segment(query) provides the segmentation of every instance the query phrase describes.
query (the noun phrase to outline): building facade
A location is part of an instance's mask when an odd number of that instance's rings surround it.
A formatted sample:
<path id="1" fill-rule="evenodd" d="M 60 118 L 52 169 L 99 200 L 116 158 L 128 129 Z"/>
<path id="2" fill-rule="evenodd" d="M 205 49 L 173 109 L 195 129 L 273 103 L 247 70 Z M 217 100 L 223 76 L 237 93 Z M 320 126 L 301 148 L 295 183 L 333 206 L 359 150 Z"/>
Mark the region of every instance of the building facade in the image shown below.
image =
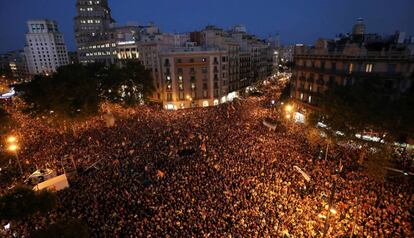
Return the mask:
<path id="1" fill-rule="evenodd" d="M 113 30 L 110 30 L 115 22 L 112 18 L 110 9 L 107 0 L 77 0 L 76 7 L 77 15 L 74 19 L 75 31 L 75 36 L 79 61 L 82 63 L 92 63 L 97 62 L 114 63 L 117 55 L 116 49 L 115 34 Z"/>
<path id="2" fill-rule="evenodd" d="M 24 50 L 14 50 L 16 51 L 11 51 L 4 54 L 0 55 L 0 70 L 3 72 L 9 72 L 9 76 L 13 79 L 17 81 L 25 81 L 31 78 L 28 69 L 26 57 Z"/>
<path id="3" fill-rule="evenodd" d="M 186 108 L 195 106 L 216 105 L 226 95 L 239 90 L 258 80 L 263 80 L 272 74 L 272 55 L 267 44 L 256 37 L 248 34 L 245 27 L 238 25 L 229 31 L 213 26 L 208 26 L 200 31 L 188 33 L 163 33 L 153 22 L 146 25 L 127 26 L 117 27 L 111 16 L 111 12 L 108 5 L 108 1 L 96 0 L 89 1 L 78 0 L 76 6 L 78 14 L 75 18 L 75 32 L 79 58 L 80 63 L 87 63 L 104 62 L 108 64 L 120 63 L 124 60 L 136 60 L 142 63 L 147 70 L 151 71 L 154 82 L 155 92 L 150 99 L 165 104 L 171 109 Z M 194 66 L 195 75 L 179 75 L 184 78 L 181 84 L 177 84 L 176 70 L 180 69 L 186 72 L 184 65 L 175 60 L 190 61 L 185 64 Z M 207 72 L 206 81 L 200 80 L 205 76 L 199 72 Z M 208 64 L 212 62 L 218 63 L 214 67 Z M 199 59 L 205 59 L 207 62 L 198 62 Z M 187 100 L 187 96 L 192 99 L 191 103 Z M 170 61 L 167 65 L 164 60 Z"/>
<path id="4" fill-rule="evenodd" d="M 313 107 L 317 107 L 323 93 L 328 89 L 334 85 L 347 85 L 352 84 L 361 78 L 366 78 L 374 80 L 380 79 L 384 80 L 384 91 L 397 93 L 406 91 L 413 85 L 414 69 L 414 56 L 410 45 L 397 42 L 398 36 L 394 35 L 390 37 L 383 37 L 373 34 L 364 34 L 365 27 L 359 18 L 357 23 L 353 29 L 353 34 L 344 35 L 332 40 L 319 39 L 313 47 L 301 45 L 296 46 L 294 57 L 295 66 L 292 78 L 292 86 L 291 97 L 303 105 Z"/>
<path id="5" fill-rule="evenodd" d="M 31 20 L 27 22 L 28 32 L 26 35 L 26 44 L 25 51 L 29 73 L 33 75 L 36 74 L 49 74 L 55 72 L 59 66 L 67 65 L 69 62 L 67 48 L 64 41 L 63 34 L 59 32 L 57 23 L 53 20 Z"/>
<path id="6" fill-rule="evenodd" d="M 162 86 L 162 99 L 165 109 L 181 109 L 195 107 L 205 107 L 217 105 L 226 101 L 227 94 L 223 93 L 224 79 L 222 76 L 222 68 L 229 64 L 227 51 L 212 48 L 192 47 L 186 47 L 163 51 L 160 55 Z"/>

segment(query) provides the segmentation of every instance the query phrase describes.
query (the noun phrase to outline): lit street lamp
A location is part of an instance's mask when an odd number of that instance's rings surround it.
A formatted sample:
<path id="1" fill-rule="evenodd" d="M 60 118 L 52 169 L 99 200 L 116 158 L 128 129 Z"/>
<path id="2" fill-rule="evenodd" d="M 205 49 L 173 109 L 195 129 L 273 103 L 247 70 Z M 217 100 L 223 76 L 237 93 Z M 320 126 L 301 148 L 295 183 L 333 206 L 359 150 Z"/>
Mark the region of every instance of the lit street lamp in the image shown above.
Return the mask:
<path id="1" fill-rule="evenodd" d="M 23 175 L 23 172 L 21 164 L 18 156 L 18 152 L 17 152 L 19 148 L 17 144 L 14 144 L 17 142 L 17 138 L 13 136 L 9 136 L 11 137 L 8 137 L 6 141 L 7 141 L 8 145 L 7 150 L 13 153 L 14 153 L 15 156 L 18 163 L 19 169 L 21 174 Z"/>
<path id="2" fill-rule="evenodd" d="M 293 107 L 292 105 L 291 105 L 286 105 L 285 107 L 285 111 L 290 113 L 291 111 L 292 113 Z"/>
<path id="3" fill-rule="evenodd" d="M 9 143 L 13 143 L 17 142 L 17 138 L 13 136 L 11 136 L 7 138 L 7 142 Z"/>

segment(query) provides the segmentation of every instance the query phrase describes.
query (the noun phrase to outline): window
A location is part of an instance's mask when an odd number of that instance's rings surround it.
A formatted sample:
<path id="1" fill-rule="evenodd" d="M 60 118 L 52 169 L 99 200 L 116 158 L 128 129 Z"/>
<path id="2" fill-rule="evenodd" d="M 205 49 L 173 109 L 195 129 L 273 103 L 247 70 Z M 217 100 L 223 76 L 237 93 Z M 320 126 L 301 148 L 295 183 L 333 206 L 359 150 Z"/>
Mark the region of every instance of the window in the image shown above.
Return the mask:
<path id="1" fill-rule="evenodd" d="M 312 101 L 312 96 L 309 96 L 308 98 L 308 102 L 311 103 Z"/>
<path id="2" fill-rule="evenodd" d="M 334 72 L 336 69 L 336 62 L 332 62 L 332 67 L 331 67 Z"/>
<path id="3" fill-rule="evenodd" d="M 365 72 L 369 73 L 372 72 L 373 68 L 373 64 L 366 64 L 365 71 Z"/>
<path id="4" fill-rule="evenodd" d="M 388 67 L 388 71 L 387 69 L 388 73 L 395 73 L 396 71 L 396 64 L 389 64 Z"/>
<path id="5" fill-rule="evenodd" d="M 348 69 L 349 73 L 352 73 L 353 71 L 354 66 L 353 63 L 350 63 Z"/>
<path id="6" fill-rule="evenodd" d="M 172 93 L 167 93 L 167 101 L 172 101 Z"/>

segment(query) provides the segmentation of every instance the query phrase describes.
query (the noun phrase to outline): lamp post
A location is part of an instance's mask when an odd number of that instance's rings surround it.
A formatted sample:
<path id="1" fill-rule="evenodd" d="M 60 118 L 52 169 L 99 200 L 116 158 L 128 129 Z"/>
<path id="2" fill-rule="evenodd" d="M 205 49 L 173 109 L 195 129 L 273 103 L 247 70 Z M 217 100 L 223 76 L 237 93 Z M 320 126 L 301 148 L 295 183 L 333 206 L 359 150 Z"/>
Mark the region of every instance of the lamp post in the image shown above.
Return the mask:
<path id="1" fill-rule="evenodd" d="M 331 194 L 329 200 L 328 210 L 329 210 L 327 215 L 325 221 L 323 232 L 323 238 L 327 237 L 327 235 L 329 227 L 329 221 L 330 215 L 331 213 L 335 214 L 337 213 L 335 209 L 332 207 L 335 194 L 336 186 L 336 180 L 334 180 L 332 187 Z"/>
<path id="2" fill-rule="evenodd" d="M 17 144 L 16 145 L 17 139 L 17 138 L 13 136 L 9 136 L 11 137 L 8 137 L 6 141 L 7 141 L 8 145 L 7 150 L 13 153 L 15 156 L 18 163 L 19 169 L 22 176 L 23 174 L 23 172 L 21 164 L 18 156 L 18 152 L 17 152 L 19 148 Z"/>

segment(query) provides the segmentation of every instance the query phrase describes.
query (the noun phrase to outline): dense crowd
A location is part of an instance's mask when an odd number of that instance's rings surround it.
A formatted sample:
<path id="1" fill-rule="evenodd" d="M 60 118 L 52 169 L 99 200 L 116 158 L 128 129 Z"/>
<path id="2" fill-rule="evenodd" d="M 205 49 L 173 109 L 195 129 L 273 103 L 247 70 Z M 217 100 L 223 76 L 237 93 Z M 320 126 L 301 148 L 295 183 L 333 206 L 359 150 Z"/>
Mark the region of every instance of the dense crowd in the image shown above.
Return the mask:
<path id="1" fill-rule="evenodd" d="M 288 129 L 272 131 L 262 125 L 263 118 L 275 116 L 271 111 L 262 107 L 263 98 L 250 98 L 212 108 L 203 108 L 181 111 L 164 111 L 143 106 L 132 110 L 112 110 L 112 116 L 100 116 L 74 126 L 65 126 L 60 128 L 44 127 L 41 122 L 36 125 L 23 125 L 25 138 L 20 158 L 24 161 L 26 168 L 35 166 L 70 170 L 76 166 L 80 173 L 70 181 L 70 188 L 58 193 L 58 208 L 44 217 L 35 216 L 12 225 L 12 231 L 19 237 L 27 237 L 32 232 L 57 221 L 73 218 L 83 220 L 87 225 L 92 237 L 317 237 L 323 232 L 327 218 L 329 226 L 328 237 L 350 237 L 353 231 L 355 237 L 413 237 L 413 182 L 399 177 L 383 182 L 378 182 L 367 177 L 357 162 L 357 153 L 350 148 L 338 147 L 331 150 L 326 159 L 319 155 L 320 149 L 308 143 L 303 128 L 284 121 Z M 312 181 L 308 182 L 292 166 L 297 166 L 310 176 Z"/>

